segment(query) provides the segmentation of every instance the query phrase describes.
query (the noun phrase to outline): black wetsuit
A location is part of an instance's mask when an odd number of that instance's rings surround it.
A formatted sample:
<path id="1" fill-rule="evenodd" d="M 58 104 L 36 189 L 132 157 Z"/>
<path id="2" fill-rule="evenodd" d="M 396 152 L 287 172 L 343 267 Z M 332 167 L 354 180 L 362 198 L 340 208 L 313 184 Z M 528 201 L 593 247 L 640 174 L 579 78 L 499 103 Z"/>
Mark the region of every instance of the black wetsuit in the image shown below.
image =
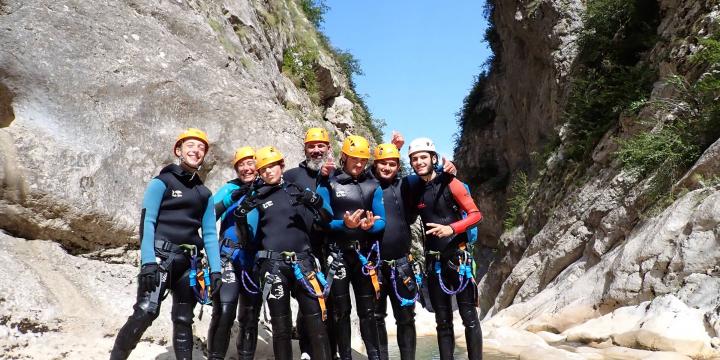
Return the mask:
<path id="1" fill-rule="evenodd" d="M 238 203 L 232 204 L 227 208 L 223 205 L 223 200 L 227 201 L 233 191 L 239 190 L 245 193 L 250 189 L 250 184 L 243 183 L 238 179 L 234 179 L 217 191 L 214 200 L 216 212 L 219 208 L 224 212 L 217 215 L 222 219 L 220 229 L 220 251 L 224 269 L 222 279 L 223 285 L 213 300 L 213 308 L 212 317 L 208 330 L 208 359 L 213 360 L 224 359 L 229 345 L 231 331 L 236 315 L 239 326 L 239 330 L 236 342 L 239 360 L 250 360 L 254 358 L 258 335 L 258 324 L 261 301 L 257 286 L 252 281 L 253 277 L 252 272 L 254 265 L 254 260 L 258 247 L 256 243 L 251 242 L 244 246 L 239 245 L 233 213 Z"/>
<path id="2" fill-rule="evenodd" d="M 284 180 L 297 186 L 302 189 L 308 189 L 315 191 L 322 181 L 327 181 L 327 177 L 323 177 L 318 170 L 313 170 L 307 167 L 307 160 L 303 160 L 296 168 L 289 169 L 283 173 Z M 325 259 L 325 255 L 323 250 L 324 240 L 324 233 L 318 226 L 314 226 L 310 234 L 311 248 L 311 252 L 319 259 Z M 307 329 L 303 328 L 301 319 L 302 312 L 298 311 L 296 320 L 300 351 L 304 353 L 308 353 L 312 359 L 312 353 Z M 331 350 L 335 353 L 336 346 L 332 332 L 328 330 L 328 335 L 330 340 Z M 324 261 L 321 261 L 321 266 L 325 272 Z"/>
<path id="3" fill-rule="evenodd" d="M 378 330 L 374 312 L 377 294 L 374 283 L 371 277 L 363 274 L 363 265 L 357 253 L 356 249 L 366 256 L 375 242 L 381 240 L 381 231 L 385 228 L 384 209 L 382 198 L 382 190 L 376 180 L 364 173 L 357 178 L 353 178 L 340 170 L 330 180 L 328 185 L 319 187 L 318 192 L 332 208 L 333 218 L 329 226 L 327 254 L 333 259 L 328 268 L 337 268 L 332 280 L 331 296 L 333 311 L 333 328 L 341 359 L 351 359 L 351 332 L 350 315 L 351 305 L 349 287 L 352 282 L 355 295 L 356 309 L 360 324 L 361 336 L 365 344 L 369 359 L 380 359 Z M 381 217 L 367 232 L 359 228 L 349 229 L 344 225 L 343 216 L 346 211 L 353 212 L 358 209 L 369 210 Z"/>
<path id="4" fill-rule="evenodd" d="M 192 327 L 196 298 L 189 284 L 190 259 L 180 245 L 187 244 L 196 246 L 198 250 L 205 249 L 210 264 L 211 272 L 220 272 L 221 268 L 215 224 L 214 208 L 211 199 L 211 192 L 205 187 L 197 174 L 188 173 L 182 167 L 173 164 L 167 166 L 149 183 L 144 196 L 140 230 L 142 265 L 158 263 L 167 269 L 159 285 L 159 289 L 151 292 L 143 291 L 139 287 L 133 313 L 118 333 L 110 358 L 114 360 L 126 359 L 137 344 L 145 331 L 158 316 L 162 299 L 156 294 L 164 294 L 167 289 L 171 290 L 173 299 L 172 311 L 174 352 L 177 359 L 191 359 L 193 343 Z M 202 239 L 197 232 L 201 227 L 203 235 Z"/>
<path id="5" fill-rule="evenodd" d="M 291 293 L 297 300 L 303 315 L 303 324 L 311 335 L 310 340 L 314 359 L 331 359 L 330 347 L 322 317 L 322 309 L 319 302 L 295 276 L 295 265 L 289 252 L 293 253 L 303 273 L 317 272 L 316 260 L 310 252 L 310 241 L 309 234 L 316 218 L 314 211 L 299 203 L 295 197 L 301 190 L 296 186 L 285 182 L 280 185 L 264 185 L 258 188 L 251 199 L 255 209 L 248 214 L 249 226 L 255 228 L 255 239 L 262 249 L 257 253 L 256 267 L 253 272 L 265 295 L 267 290 L 267 304 L 270 314 L 273 333 L 273 346 L 275 359 L 292 359 L 291 334 L 292 326 L 290 304 Z M 253 224 L 250 215 L 257 211 L 257 221 Z"/>
<path id="6" fill-rule="evenodd" d="M 411 233 L 410 226 L 415 220 L 416 216 L 409 194 L 409 178 L 400 179 L 396 177 L 393 181 L 389 183 L 378 178 L 383 191 L 383 199 L 385 207 L 386 225 L 381 243 L 382 265 L 382 290 L 375 313 L 379 334 L 381 355 L 383 359 L 389 359 L 387 334 L 385 320 L 387 313 L 387 298 L 389 297 L 397 327 L 397 339 L 401 360 L 415 359 L 416 337 L 414 304 L 415 296 L 419 290 L 413 269 L 414 265 L 410 252 L 411 246 Z M 394 271 L 396 279 L 394 286 L 391 275 Z M 402 303 L 398 295 L 407 300 Z M 392 265 L 387 261 L 394 261 Z"/>
<path id="7" fill-rule="evenodd" d="M 455 347 L 452 315 L 452 296 L 442 289 L 437 271 L 440 270 L 443 283 L 450 290 L 458 289 L 460 282 L 458 270 L 459 258 L 470 256 L 461 248 L 468 241 L 466 230 L 480 221 L 482 216 L 464 185 L 458 180 L 450 175 L 442 173 L 429 182 L 422 182 L 412 187 L 415 206 L 424 224 L 431 223 L 449 225 L 453 228 L 454 234 L 443 238 L 427 234 L 425 243 L 427 283 L 430 301 L 435 312 L 437 336 L 441 360 L 452 359 Z M 463 290 L 455 294 L 461 318 L 464 326 L 469 359 L 473 360 L 482 359 L 482 333 L 476 308 L 477 298 L 477 287 L 474 281 Z M 460 211 L 465 211 L 468 215 L 465 219 Z"/>

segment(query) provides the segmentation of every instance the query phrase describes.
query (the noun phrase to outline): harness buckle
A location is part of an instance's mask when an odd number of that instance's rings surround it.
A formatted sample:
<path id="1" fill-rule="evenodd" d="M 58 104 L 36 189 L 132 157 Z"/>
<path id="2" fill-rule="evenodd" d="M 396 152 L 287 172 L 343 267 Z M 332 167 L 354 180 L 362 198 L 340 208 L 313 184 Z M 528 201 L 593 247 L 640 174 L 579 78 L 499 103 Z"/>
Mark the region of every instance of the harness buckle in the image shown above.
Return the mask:
<path id="1" fill-rule="evenodd" d="M 178 245 L 185 251 L 188 252 L 191 257 L 197 257 L 198 253 L 197 247 L 195 245 L 191 244 L 180 244 L 182 245 Z"/>
<path id="2" fill-rule="evenodd" d="M 284 261 L 287 263 L 293 264 L 297 263 L 298 258 L 296 253 L 291 251 L 285 251 L 280 254 L 284 257 Z"/>

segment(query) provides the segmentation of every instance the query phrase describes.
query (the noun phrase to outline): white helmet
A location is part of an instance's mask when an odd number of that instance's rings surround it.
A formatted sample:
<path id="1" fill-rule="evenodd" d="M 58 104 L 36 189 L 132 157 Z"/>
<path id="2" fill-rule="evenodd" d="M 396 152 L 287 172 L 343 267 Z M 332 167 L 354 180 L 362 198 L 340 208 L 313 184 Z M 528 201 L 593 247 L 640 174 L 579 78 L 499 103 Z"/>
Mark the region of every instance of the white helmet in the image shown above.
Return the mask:
<path id="1" fill-rule="evenodd" d="M 417 152 L 425 151 L 433 153 L 436 153 L 436 149 L 434 144 L 432 140 L 428 138 L 415 138 L 410 144 L 408 148 L 408 155 L 410 156 Z"/>

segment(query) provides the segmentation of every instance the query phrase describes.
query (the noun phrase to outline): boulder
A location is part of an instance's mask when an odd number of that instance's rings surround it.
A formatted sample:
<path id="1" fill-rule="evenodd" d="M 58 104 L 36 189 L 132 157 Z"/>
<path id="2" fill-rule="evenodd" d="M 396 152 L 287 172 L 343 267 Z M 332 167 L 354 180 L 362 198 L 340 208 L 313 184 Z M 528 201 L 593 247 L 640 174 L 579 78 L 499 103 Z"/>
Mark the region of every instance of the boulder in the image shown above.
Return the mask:
<path id="1" fill-rule="evenodd" d="M 355 122 L 353 119 L 353 111 L 354 104 L 346 98 L 341 95 L 330 100 L 325 113 L 325 119 L 339 129 L 339 131 L 347 133 L 355 127 Z"/>
<path id="2" fill-rule="evenodd" d="M 296 41 L 296 33 L 314 31 L 306 20 L 292 21 L 292 16 L 301 16 L 294 2 L 253 2 L 230 0 L 224 2 L 134 1 L 25 1 L 3 0 L 0 12 L 0 49 L 0 119 L 0 228 L 24 237 L 52 239 L 79 253 L 136 242 L 140 203 L 146 183 L 165 165 L 175 160 L 171 148 L 175 138 L 184 128 L 199 127 L 208 133 L 211 147 L 201 175 L 212 191 L 235 176 L 229 165 L 236 147 L 275 145 L 286 155 L 288 164 L 296 164 L 302 159 L 302 138 L 306 126 L 334 126 L 318 119 L 322 111 L 303 90 L 296 88 L 278 67 L 284 49 Z M 331 58 L 323 52 L 324 65 L 331 71 L 334 87 L 346 86 Z M 284 26 L 273 26 L 273 18 Z"/>

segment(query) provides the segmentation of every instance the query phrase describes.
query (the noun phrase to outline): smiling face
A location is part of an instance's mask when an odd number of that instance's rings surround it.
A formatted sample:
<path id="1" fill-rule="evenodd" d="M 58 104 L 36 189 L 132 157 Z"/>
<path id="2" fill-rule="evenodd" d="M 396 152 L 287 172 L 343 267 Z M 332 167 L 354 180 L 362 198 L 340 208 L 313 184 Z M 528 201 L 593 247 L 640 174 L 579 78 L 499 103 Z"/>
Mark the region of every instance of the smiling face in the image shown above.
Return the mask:
<path id="1" fill-rule="evenodd" d="M 205 143 L 199 140 L 191 138 L 186 140 L 182 142 L 180 146 L 175 148 L 175 155 L 181 158 L 183 163 L 187 166 L 193 169 L 198 169 L 203 162 L 207 149 Z"/>
<path id="2" fill-rule="evenodd" d="M 390 181 L 394 180 L 398 173 L 399 169 L 399 163 L 398 159 L 389 158 L 391 159 L 375 160 L 374 165 L 376 169 L 376 175 L 382 180 L 386 181 Z"/>
<path id="3" fill-rule="evenodd" d="M 328 143 L 321 141 L 313 141 L 305 143 L 304 150 L 307 161 L 307 165 L 314 170 L 318 170 L 322 165 L 330 148 Z"/>
<path id="4" fill-rule="evenodd" d="M 257 173 L 255 165 L 255 159 L 251 157 L 246 158 L 242 159 L 236 163 L 235 169 L 238 177 L 243 183 L 249 183 L 253 181 L 256 177 Z"/>
<path id="5" fill-rule="evenodd" d="M 365 159 L 354 157 L 344 155 L 345 159 L 343 169 L 345 172 L 353 177 L 357 177 L 363 173 L 368 162 L 368 159 Z"/>
<path id="6" fill-rule="evenodd" d="M 264 182 L 270 185 L 274 185 L 279 184 L 282 178 L 282 172 L 284 165 L 282 161 L 280 162 L 276 162 L 268 165 L 263 168 L 258 170 L 260 176 Z"/>
<path id="7" fill-rule="evenodd" d="M 411 166 L 416 174 L 420 176 L 425 176 L 431 173 L 433 166 L 433 156 L 430 152 L 424 151 L 413 153 L 410 157 Z"/>

